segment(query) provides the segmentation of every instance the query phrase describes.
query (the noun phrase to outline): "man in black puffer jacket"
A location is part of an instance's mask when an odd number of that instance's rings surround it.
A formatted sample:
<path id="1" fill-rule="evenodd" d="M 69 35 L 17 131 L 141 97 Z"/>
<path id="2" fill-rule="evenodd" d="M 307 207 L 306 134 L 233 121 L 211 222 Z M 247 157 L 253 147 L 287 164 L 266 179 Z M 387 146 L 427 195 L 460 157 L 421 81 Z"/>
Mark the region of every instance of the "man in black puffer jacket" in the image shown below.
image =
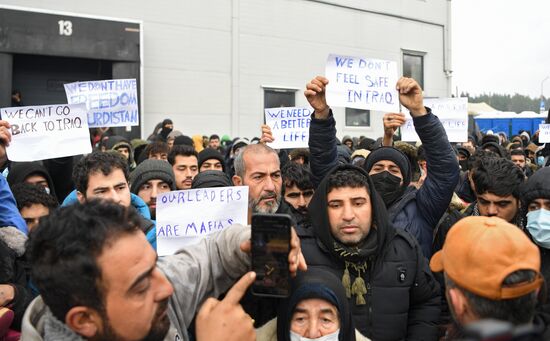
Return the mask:
<path id="1" fill-rule="evenodd" d="M 390 224 L 384 203 L 376 191 L 372 181 L 364 170 L 350 165 L 341 165 L 332 170 L 319 185 L 311 201 L 309 208 L 316 238 L 302 240 L 302 251 L 309 267 L 320 267 L 334 273 L 337 277 L 342 279 L 350 305 L 356 328 L 364 335 L 374 340 L 437 340 L 437 323 L 440 316 L 440 295 L 439 286 L 432 275 L 427 262 L 416 239 L 403 229 L 396 229 Z"/>

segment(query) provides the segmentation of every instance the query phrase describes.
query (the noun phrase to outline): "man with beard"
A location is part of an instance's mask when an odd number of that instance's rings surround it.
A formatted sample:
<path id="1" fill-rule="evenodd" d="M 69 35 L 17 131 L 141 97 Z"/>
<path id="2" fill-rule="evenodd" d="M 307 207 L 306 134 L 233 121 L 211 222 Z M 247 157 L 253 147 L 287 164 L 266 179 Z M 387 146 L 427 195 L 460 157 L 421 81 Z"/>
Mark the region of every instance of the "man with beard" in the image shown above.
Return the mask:
<path id="1" fill-rule="evenodd" d="M 304 228 L 308 230 L 311 224 L 307 207 L 314 193 L 313 183 L 311 181 L 311 174 L 307 168 L 300 164 L 291 162 L 284 166 L 282 170 L 283 174 L 284 192 L 284 201 L 289 204 L 292 213 L 297 222 L 298 228 L 300 229 Z M 299 236 L 303 231 L 298 231 Z"/>
<path id="2" fill-rule="evenodd" d="M 514 340 L 543 340 L 534 336 L 544 333 L 545 327 L 541 317 L 535 317 L 535 310 L 537 303 L 537 294 L 544 281 L 540 271 L 541 262 L 539 250 L 520 229 L 498 217 L 466 217 L 455 224 L 448 234 L 442 250 L 435 253 L 430 262 L 431 269 L 435 272 L 444 272 L 447 301 L 458 330 L 449 330 L 446 340 L 462 339 L 464 329 L 476 330 L 484 332 L 486 339 L 497 340 L 512 340 L 512 334 L 516 327 Z M 488 334 L 488 329 L 478 322 L 490 319 L 508 323 L 504 329 L 504 335 Z M 522 330 L 529 333 L 527 338 L 520 338 L 519 334 Z M 479 338 L 466 338 L 470 340 Z"/>
<path id="3" fill-rule="evenodd" d="M 232 179 L 235 186 L 249 186 L 249 224 L 253 213 L 287 213 L 279 210 L 284 208 L 286 209 L 285 205 L 281 205 L 282 173 L 281 175 L 279 156 L 274 150 L 267 146 L 261 143 L 248 145 L 241 150 L 237 155 L 234 162 L 235 174 Z"/>
<path id="4" fill-rule="evenodd" d="M 422 187 L 418 190 L 410 185 L 412 175 L 411 166 L 407 157 L 398 149 L 388 146 L 373 150 L 366 159 L 363 167 L 371 176 L 377 191 L 381 196 L 388 210 L 389 218 L 394 226 L 409 232 L 418 240 L 426 257 L 431 257 L 433 229 L 446 211 L 459 177 L 459 166 L 442 124 L 429 108 L 424 107 L 422 89 L 414 79 L 403 77 L 396 84 L 400 103 L 408 109 L 413 119 L 415 129 L 424 147 L 427 165 L 427 176 Z M 338 164 L 335 121 L 331 109 L 326 103 L 325 89 L 329 79 L 319 76 L 309 82 L 304 93 L 314 111 L 311 122 L 309 144 L 311 154 L 310 163 L 315 186 L 333 168 Z M 384 118 L 385 125 L 391 127 L 394 121 L 404 122 L 404 114 L 388 114 Z M 384 129 L 388 132 L 395 129 Z"/>
<path id="5" fill-rule="evenodd" d="M 175 177 L 171 165 L 165 161 L 152 159 L 147 159 L 138 165 L 138 166 L 130 175 L 130 191 L 134 194 L 138 195 L 147 205 L 151 215 L 151 219 L 156 220 L 156 200 L 158 195 L 162 193 L 169 192 L 176 189 L 175 182 Z"/>
<path id="6" fill-rule="evenodd" d="M 282 200 L 282 185 L 283 183 L 279 157 L 276 151 L 263 143 L 246 145 L 236 156 L 234 162 L 235 174 L 232 179 L 235 186 L 240 186 L 244 185 L 249 187 L 249 198 L 248 223 L 251 224 L 251 218 L 253 213 L 262 213 L 267 214 L 280 213 L 293 214 L 286 202 Z M 255 321 L 255 326 L 259 327 L 276 316 L 279 300 L 271 298 L 261 298 L 254 296 L 248 291 L 242 302 L 245 311 L 251 315 Z M 298 237 L 304 238 L 304 229 L 294 223 Z"/>
<path id="7" fill-rule="evenodd" d="M 363 169 L 350 165 L 340 165 L 333 169 L 318 186 L 309 205 L 315 238 L 302 239 L 302 249 L 310 269 L 320 268 L 331 272 L 340 278 L 345 290 L 356 328 L 368 338 L 379 341 L 400 340 L 437 340 L 437 325 L 440 315 L 440 288 L 429 270 L 427 261 L 414 237 L 408 233 L 391 225 L 384 203 L 376 191 L 373 182 Z"/>
<path id="8" fill-rule="evenodd" d="M 253 322 L 237 303 L 247 288 L 254 281 L 255 273 L 246 273 L 251 260 L 243 250 L 249 250 L 250 229 L 244 226 L 235 226 L 216 233 L 199 244 L 181 250 L 176 254 L 159 258 L 140 231 L 141 218 L 134 209 L 106 202 L 93 201 L 83 205 L 74 205 L 60 209 L 40 223 L 30 236 L 28 246 L 29 259 L 33 281 L 41 294 L 31 304 L 25 314 L 22 331 L 22 340 L 167 340 L 189 340 L 187 331 L 201 304 L 206 300 L 196 318 L 196 340 L 255 340 Z M 299 267 L 306 270 L 299 248 L 299 240 L 293 236 L 289 258 L 289 270 L 293 275 Z M 207 297 L 217 297 L 229 289 L 223 301 Z M 230 285 L 243 276 L 231 289 Z"/>

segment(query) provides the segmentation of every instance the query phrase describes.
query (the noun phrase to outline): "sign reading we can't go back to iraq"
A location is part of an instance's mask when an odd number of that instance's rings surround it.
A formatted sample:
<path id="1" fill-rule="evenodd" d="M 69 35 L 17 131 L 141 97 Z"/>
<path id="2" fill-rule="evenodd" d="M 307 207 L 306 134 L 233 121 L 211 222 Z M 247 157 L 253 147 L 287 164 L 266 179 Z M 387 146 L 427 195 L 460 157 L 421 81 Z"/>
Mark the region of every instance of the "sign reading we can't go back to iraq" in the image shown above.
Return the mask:
<path id="1" fill-rule="evenodd" d="M 87 112 L 84 104 L 72 105 L 61 104 L 57 105 L 34 106 L 5 108 L 0 109 L 0 117 L 10 123 L 11 141 L 6 150 L 8 159 L 12 161 L 35 161 L 89 153 L 92 151 L 87 121 Z"/>
<path id="2" fill-rule="evenodd" d="M 137 84 L 136 79 L 117 79 L 113 80 L 109 80 L 78 82 L 70 83 L 64 85 L 68 103 L 72 104 L 85 103 L 88 110 L 88 125 L 91 127 L 105 127 L 134 126 L 139 125 L 139 116 L 137 90 Z"/>
<path id="3" fill-rule="evenodd" d="M 399 112 L 399 98 L 396 86 L 398 80 L 397 63 L 393 61 L 381 60 L 331 54 L 327 60 L 325 75 L 329 82 L 326 88 L 326 94 L 327 104 L 331 106 L 344 107 L 390 112 Z"/>

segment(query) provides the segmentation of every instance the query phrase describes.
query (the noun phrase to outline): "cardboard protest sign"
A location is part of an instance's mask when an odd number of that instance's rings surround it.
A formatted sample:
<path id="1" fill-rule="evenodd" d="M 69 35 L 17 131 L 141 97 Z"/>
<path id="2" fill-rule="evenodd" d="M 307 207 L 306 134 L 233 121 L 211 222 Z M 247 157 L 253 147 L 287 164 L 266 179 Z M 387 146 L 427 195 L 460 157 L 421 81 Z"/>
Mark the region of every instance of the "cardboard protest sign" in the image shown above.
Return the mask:
<path id="1" fill-rule="evenodd" d="M 81 104 L 77 105 L 60 104 L 56 105 L 35 106 L 4 108 L 0 109 L 1 118 L 9 122 L 11 126 L 12 141 L 6 149 L 8 159 L 14 161 L 34 161 L 89 153 L 92 151 L 87 121 L 87 111 L 85 105 Z"/>
<path id="2" fill-rule="evenodd" d="M 326 89 L 326 97 L 328 105 L 333 106 L 375 110 L 389 112 L 399 112 L 399 97 L 396 88 L 396 84 L 398 80 L 397 63 L 393 61 L 382 60 L 330 54 L 327 61 L 325 75 L 329 82 Z"/>
<path id="3" fill-rule="evenodd" d="M 313 109 L 309 108 L 291 107 L 281 107 L 279 108 L 275 108 L 265 109 L 265 120 L 267 125 L 271 128 L 274 139 L 274 142 L 267 144 L 272 148 L 276 149 L 293 148 L 307 148 L 309 139 L 309 128 L 311 120 L 311 114 L 313 113 Z"/>
<path id="4" fill-rule="evenodd" d="M 139 116 L 137 90 L 137 84 L 135 79 L 117 79 L 113 80 L 92 81 L 69 83 L 64 85 L 68 104 L 85 103 L 88 110 L 88 125 L 91 127 L 105 127 L 134 126 L 139 125 Z"/>
<path id="5" fill-rule="evenodd" d="M 550 141 L 550 124 L 539 124 L 539 142 L 542 143 L 549 143 Z"/>
<path id="6" fill-rule="evenodd" d="M 424 99 L 424 106 L 431 108 L 433 114 L 439 118 L 446 132 L 450 142 L 466 142 L 468 137 L 468 98 L 441 98 L 439 99 Z M 404 141 L 420 141 L 420 139 L 416 133 L 413 122 L 413 120 L 407 110 L 407 121 L 401 128 L 401 139 Z"/>
<path id="7" fill-rule="evenodd" d="M 222 230 L 234 224 L 247 224 L 248 212 L 248 186 L 236 186 L 234 187 L 206 188 L 176 191 L 160 194 L 157 198 L 156 216 L 157 220 L 156 230 L 157 242 L 157 252 L 159 256 L 172 254 L 186 246 L 198 243 L 202 239 L 217 231 Z"/>

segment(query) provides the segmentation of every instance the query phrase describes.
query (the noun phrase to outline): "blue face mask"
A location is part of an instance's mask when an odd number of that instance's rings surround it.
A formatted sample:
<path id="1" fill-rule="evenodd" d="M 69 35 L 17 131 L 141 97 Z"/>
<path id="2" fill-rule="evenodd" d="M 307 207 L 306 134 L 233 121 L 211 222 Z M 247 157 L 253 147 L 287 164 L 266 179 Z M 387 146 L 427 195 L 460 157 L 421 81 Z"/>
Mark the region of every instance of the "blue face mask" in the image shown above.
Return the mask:
<path id="1" fill-rule="evenodd" d="M 527 215 L 527 228 L 532 237 L 536 244 L 546 249 L 550 249 L 550 211 L 541 208 L 541 209 L 534 211 L 529 212 Z"/>
<path id="2" fill-rule="evenodd" d="M 537 160 L 537 165 L 539 166 L 543 166 L 544 164 L 544 156 L 538 156 L 536 160 Z"/>

